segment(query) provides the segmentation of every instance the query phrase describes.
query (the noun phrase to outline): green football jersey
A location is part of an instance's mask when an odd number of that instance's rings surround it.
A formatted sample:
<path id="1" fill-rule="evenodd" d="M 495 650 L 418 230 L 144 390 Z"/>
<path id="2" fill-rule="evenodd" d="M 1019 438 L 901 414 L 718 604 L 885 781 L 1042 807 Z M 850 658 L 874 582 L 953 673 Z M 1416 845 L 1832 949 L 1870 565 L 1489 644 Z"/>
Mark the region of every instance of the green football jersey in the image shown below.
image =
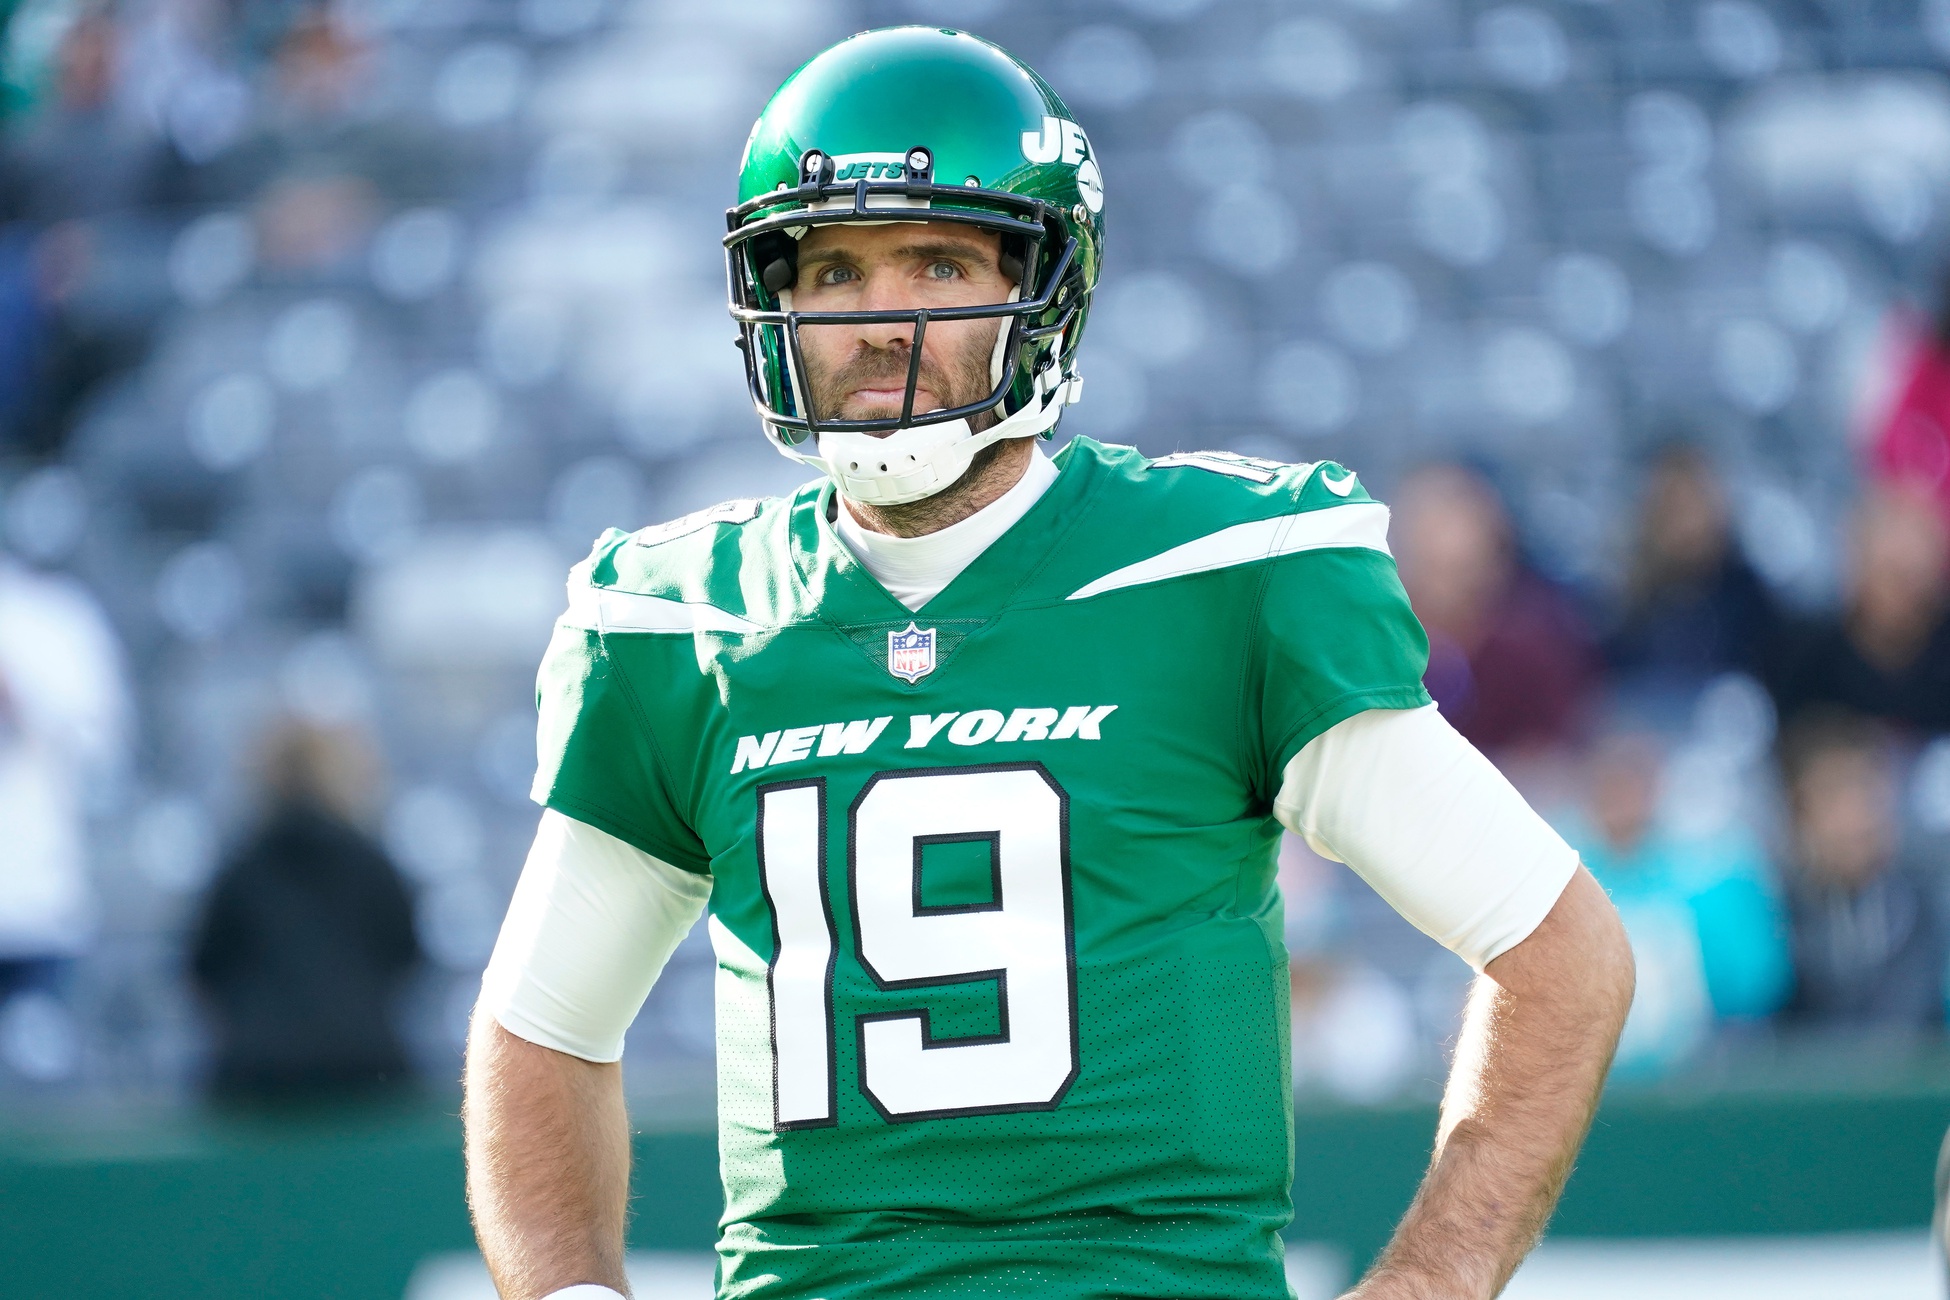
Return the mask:
<path id="1" fill-rule="evenodd" d="M 1158 458 L 1077 438 L 1056 458 L 1060 474 L 1030 511 L 917 613 L 882 589 L 835 535 L 833 488 L 822 479 L 787 499 L 735 502 L 629 536 L 613 529 L 571 574 L 570 601 L 541 669 L 539 801 L 713 881 L 709 927 L 717 956 L 720 1147 L 725 1191 L 719 1292 L 725 1297 L 1284 1297 L 1281 1228 L 1289 1221 L 1292 1157 L 1287 978 L 1272 802 L 1286 762 L 1310 739 L 1359 710 L 1422 706 L 1426 644 L 1385 547 L 1386 512 L 1338 465 L 1290 466 L 1209 452 Z"/>

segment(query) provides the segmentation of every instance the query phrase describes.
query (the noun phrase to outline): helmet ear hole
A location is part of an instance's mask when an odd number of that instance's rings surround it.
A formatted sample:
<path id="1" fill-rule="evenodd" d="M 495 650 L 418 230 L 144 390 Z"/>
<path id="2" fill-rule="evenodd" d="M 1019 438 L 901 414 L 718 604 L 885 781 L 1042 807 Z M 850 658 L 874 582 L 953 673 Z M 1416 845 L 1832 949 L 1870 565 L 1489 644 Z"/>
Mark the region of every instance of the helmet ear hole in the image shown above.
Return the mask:
<path id="1" fill-rule="evenodd" d="M 1025 270 L 1024 247 L 1022 239 L 1016 236 L 1006 236 L 998 260 L 999 269 L 1007 279 L 1018 285 L 1022 283 Z"/>
<path id="2" fill-rule="evenodd" d="M 755 240 L 750 253 L 752 263 L 758 270 L 759 280 L 766 291 L 777 294 L 791 287 L 796 278 L 797 244 L 787 236 L 775 233 Z"/>

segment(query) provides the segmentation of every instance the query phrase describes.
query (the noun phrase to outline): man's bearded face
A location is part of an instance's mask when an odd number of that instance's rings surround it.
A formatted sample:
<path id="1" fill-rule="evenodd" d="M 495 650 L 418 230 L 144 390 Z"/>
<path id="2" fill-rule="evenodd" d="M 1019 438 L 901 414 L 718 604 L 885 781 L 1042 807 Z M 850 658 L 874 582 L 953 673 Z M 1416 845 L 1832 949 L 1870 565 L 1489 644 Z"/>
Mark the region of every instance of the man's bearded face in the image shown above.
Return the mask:
<path id="1" fill-rule="evenodd" d="M 950 223 L 902 223 L 871 226 L 830 225 L 814 228 L 802 242 L 793 305 L 799 311 L 915 310 L 1006 302 L 1013 285 L 998 269 L 999 237 L 993 233 Z M 820 420 L 897 418 L 901 414 L 912 353 L 913 327 L 908 321 L 885 324 L 800 325 L 800 343 L 813 410 Z M 924 337 L 913 410 L 915 415 L 977 402 L 992 392 L 991 359 L 1003 318 L 930 322 Z M 977 431 L 996 422 L 995 412 L 983 412 L 969 420 Z"/>

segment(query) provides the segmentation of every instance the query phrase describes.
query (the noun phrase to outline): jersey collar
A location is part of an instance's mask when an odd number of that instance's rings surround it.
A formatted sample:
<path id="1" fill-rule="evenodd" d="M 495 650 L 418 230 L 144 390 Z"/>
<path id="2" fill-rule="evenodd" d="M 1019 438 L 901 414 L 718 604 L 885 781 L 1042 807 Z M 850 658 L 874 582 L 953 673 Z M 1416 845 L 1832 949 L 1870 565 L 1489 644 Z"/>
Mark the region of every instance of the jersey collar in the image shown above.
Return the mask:
<path id="1" fill-rule="evenodd" d="M 1031 443 L 1029 460 L 1018 481 L 995 501 L 955 524 L 919 537 L 897 537 L 865 530 L 842 495 L 829 510 L 829 521 L 846 548 L 904 605 L 917 593 L 925 605 L 1031 510 L 1058 477 L 1060 472 L 1036 444 Z"/>
<path id="2" fill-rule="evenodd" d="M 1052 458 L 1058 473 L 1037 501 L 919 610 L 911 612 L 884 588 L 840 539 L 829 517 L 834 487 L 830 480 L 804 486 L 793 501 L 790 534 L 794 565 L 820 617 L 844 625 L 935 619 L 988 619 L 1017 596 L 1054 553 L 1057 544 L 1081 515 L 1076 506 L 1090 493 L 1098 477 L 1094 443 L 1078 437 Z"/>

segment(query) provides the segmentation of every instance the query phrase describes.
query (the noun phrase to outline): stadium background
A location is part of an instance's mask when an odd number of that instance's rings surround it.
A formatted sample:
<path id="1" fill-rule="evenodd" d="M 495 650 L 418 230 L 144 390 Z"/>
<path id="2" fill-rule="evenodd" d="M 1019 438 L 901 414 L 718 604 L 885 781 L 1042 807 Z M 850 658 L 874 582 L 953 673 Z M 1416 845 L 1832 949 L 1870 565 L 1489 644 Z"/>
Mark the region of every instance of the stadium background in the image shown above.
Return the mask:
<path id="1" fill-rule="evenodd" d="M 1208 447 L 1353 465 L 1385 500 L 1426 464 L 1457 462 L 1494 487 L 1532 574 L 1601 634 L 1630 567 L 1651 457 L 1676 440 L 1701 448 L 1724 492 L 1734 540 L 1786 615 L 1820 621 L 1848 598 L 1848 534 L 1887 409 L 1936 298 L 1950 222 L 1950 4 L 1940 0 L 1474 3 L 1463 0 L 744 0 L 352 0 L 322 5 L 264 0 L 11 0 L 6 25 L 0 220 L 0 552 L 15 583 L 73 594 L 112 652 L 72 657 L 71 778 L 88 889 L 66 945 L 0 1005 L 0 1278 L 6 1295 L 389 1296 L 469 1295 L 453 1094 L 465 1014 L 532 829 L 532 674 L 569 565 L 603 526 L 635 527 L 802 478 L 757 437 L 724 313 L 719 237 L 743 134 L 770 89 L 805 56 L 852 29 L 907 20 L 968 25 L 1042 69 L 1087 127 L 1108 179 L 1109 263 L 1083 356 L 1088 396 L 1059 430 L 1159 451 Z M 1645 1017 L 1529 1294 L 1707 1294 L 1936 1295 L 1923 1235 L 1950 1081 L 1936 1028 L 1789 1024 L 1785 989 L 1721 1016 L 1686 965 L 1641 957 L 1670 995 Z M 398 1011 L 420 1090 L 355 1107 L 211 1107 L 212 1040 L 188 968 L 211 882 L 260 807 L 264 734 L 280 721 L 372 740 L 384 767 L 369 822 L 409 885 L 419 952 Z M 1301 997 L 1298 1261 L 1331 1284 L 1375 1250 L 1415 1182 L 1465 972 L 1340 873 L 1290 845 L 1286 865 Z M 1569 746 L 1511 755 L 1512 774 L 1577 828 L 1586 750 L 1627 731 L 1656 738 L 1660 820 L 1737 838 L 1777 896 L 1786 870 L 1770 694 L 1749 674 L 1717 671 L 1680 682 L 1593 684 Z M 707 1248 L 717 1204 L 710 1141 L 710 952 L 694 933 L 630 1034 L 627 1067 L 642 1160 L 633 1243 L 647 1251 Z M 1950 874 L 1950 748 L 1924 725 L 1898 745 L 1903 838 L 1940 895 Z M 13 789 L 0 836 L 24 863 L 54 812 Z"/>

